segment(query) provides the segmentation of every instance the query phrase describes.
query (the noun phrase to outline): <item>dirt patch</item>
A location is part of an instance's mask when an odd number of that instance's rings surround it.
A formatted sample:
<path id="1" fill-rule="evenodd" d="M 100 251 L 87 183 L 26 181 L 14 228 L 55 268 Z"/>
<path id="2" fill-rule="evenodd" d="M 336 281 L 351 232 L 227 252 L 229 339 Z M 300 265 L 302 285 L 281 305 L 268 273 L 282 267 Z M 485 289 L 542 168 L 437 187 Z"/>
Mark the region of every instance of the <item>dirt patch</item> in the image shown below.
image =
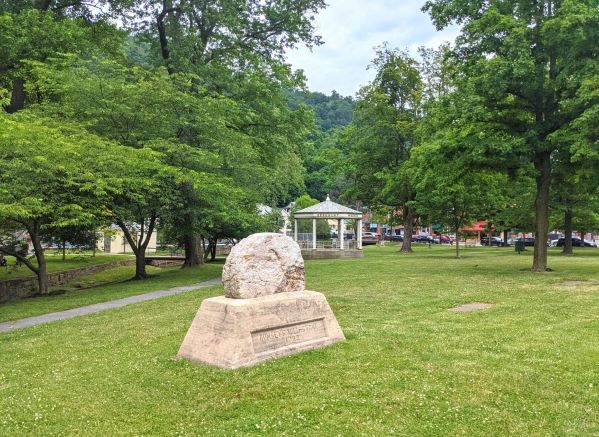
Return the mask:
<path id="1" fill-rule="evenodd" d="M 456 312 L 470 312 L 478 310 L 482 310 L 490 308 L 494 305 L 493 304 L 473 302 L 474 303 L 469 303 L 465 304 L 452 308 L 449 309 L 449 311 Z"/>
<path id="2" fill-rule="evenodd" d="M 566 286 L 573 287 L 588 284 L 587 282 L 578 280 L 566 280 L 562 282 L 561 285 Z"/>

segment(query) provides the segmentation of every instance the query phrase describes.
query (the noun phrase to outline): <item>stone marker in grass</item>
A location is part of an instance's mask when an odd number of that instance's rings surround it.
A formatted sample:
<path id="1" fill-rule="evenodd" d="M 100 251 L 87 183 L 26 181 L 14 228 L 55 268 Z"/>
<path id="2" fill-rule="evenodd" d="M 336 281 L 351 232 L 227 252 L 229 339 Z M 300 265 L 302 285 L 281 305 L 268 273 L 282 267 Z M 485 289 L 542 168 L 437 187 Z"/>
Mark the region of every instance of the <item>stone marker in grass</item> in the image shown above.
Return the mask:
<path id="1" fill-rule="evenodd" d="M 469 303 L 465 304 L 452 308 L 449 309 L 449 311 L 456 312 L 469 312 L 491 308 L 494 305 L 486 303 L 474 302 L 473 303 Z"/>
<path id="2" fill-rule="evenodd" d="M 269 359 L 290 355 L 303 351 L 324 347 L 344 339 L 343 333 L 323 294 L 304 290 L 304 264 L 300 248 L 293 239 L 279 234 L 269 233 L 259 233 L 242 240 L 232 249 L 223 269 L 223 280 L 226 296 L 204 299 L 179 350 L 178 357 L 230 369 L 252 366 Z"/>

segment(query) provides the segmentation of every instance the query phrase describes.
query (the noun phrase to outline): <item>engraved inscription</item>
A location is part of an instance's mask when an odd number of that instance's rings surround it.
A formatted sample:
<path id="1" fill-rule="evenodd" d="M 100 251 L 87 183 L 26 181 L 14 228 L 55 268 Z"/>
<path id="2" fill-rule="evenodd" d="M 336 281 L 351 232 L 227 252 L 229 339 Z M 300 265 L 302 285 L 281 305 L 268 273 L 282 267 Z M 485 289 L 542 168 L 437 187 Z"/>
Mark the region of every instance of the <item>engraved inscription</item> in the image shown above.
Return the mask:
<path id="1" fill-rule="evenodd" d="M 255 353 L 259 353 L 274 350 L 286 346 L 300 343 L 308 341 L 327 337 L 326 330 L 324 323 L 324 318 L 313 320 L 282 326 L 252 332 L 252 341 Z"/>

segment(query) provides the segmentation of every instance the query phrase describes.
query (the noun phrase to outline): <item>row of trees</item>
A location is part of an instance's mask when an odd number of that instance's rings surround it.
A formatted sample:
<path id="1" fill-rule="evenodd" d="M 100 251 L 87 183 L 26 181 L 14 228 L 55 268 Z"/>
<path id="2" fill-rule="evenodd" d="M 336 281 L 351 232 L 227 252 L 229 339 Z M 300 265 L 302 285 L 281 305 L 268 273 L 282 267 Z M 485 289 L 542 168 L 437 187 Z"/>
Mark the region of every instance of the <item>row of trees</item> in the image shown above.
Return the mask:
<path id="1" fill-rule="evenodd" d="M 565 230 L 567 250 L 571 250 L 571 233 L 576 221 L 578 230 L 597 228 L 599 120 L 599 9 L 595 1 L 476 1 L 431 0 L 423 6 L 439 29 L 456 22 L 462 29 L 454 47 L 444 46 L 437 50 L 421 49 L 418 62 L 408 54 L 384 44 L 378 49 L 373 63 L 376 73 L 374 80 L 360 90 L 352 124 L 337 134 L 337 149 L 348 152 L 341 159 L 348 184 L 343 196 L 370 206 L 401 212 L 406 236 L 401 251 L 411 251 L 411 233 L 417 218 L 429 223 L 443 224 L 456 230 L 478 219 L 489 220 L 497 230 L 513 229 L 533 230 L 536 236 L 532 269 L 539 272 L 547 269 L 547 237 L 550 224 Z"/>
<path id="2" fill-rule="evenodd" d="M 121 228 L 137 259 L 136 278 L 146 277 L 144 257 L 151 233 L 158 225 L 165 237 L 184 246 L 187 266 L 199 265 L 203 258 L 201 242 L 206 238 L 213 242 L 222 237 L 239 237 L 272 225 L 256 215 L 257 204 L 286 203 L 305 190 L 300 148 L 313 128 L 313 114 L 303 105 L 290 106 L 287 92 L 302 85 L 302 78 L 284 63 L 284 50 L 299 44 L 319 44 L 311 19 L 325 4 L 320 0 L 251 1 L 183 0 L 27 0 L 0 2 L 0 103 L 4 109 L 0 120 L 0 252 L 15 256 L 38 275 L 40 293 L 48 292 L 42 239 L 62 235 L 67 230 L 97 228 L 111 223 Z M 31 262 L 16 244 L 25 231 L 31 239 L 37 263 Z"/>

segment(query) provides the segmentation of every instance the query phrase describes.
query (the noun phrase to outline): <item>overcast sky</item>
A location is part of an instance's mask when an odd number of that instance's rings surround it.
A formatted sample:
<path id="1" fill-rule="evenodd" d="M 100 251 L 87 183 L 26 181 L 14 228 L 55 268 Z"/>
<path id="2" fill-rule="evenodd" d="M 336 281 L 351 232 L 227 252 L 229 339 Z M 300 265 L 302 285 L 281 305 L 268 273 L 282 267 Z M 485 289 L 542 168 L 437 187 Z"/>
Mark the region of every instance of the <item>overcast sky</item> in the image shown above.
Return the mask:
<path id="1" fill-rule="evenodd" d="M 310 90 L 329 94 L 333 89 L 344 95 L 354 95 L 360 87 L 372 79 L 374 71 L 366 69 L 374 56 L 374 47 L 386 41 L 393 47 L 409 50 L 415 56 L 417 46 L 437 47 L 444 41 L 453 41 L 459 30 L 454 27 L 437 33 L 428 15 L 420 11 L 425 0 L 328 0 L 328 7 L 316 17 L 317 34 L 323 37 L 324 44 L 311 51 L 305 48 L 288 52 L 288 59 L 295 69 L 303 69 L 307 77 L 307 83 Z"/>

